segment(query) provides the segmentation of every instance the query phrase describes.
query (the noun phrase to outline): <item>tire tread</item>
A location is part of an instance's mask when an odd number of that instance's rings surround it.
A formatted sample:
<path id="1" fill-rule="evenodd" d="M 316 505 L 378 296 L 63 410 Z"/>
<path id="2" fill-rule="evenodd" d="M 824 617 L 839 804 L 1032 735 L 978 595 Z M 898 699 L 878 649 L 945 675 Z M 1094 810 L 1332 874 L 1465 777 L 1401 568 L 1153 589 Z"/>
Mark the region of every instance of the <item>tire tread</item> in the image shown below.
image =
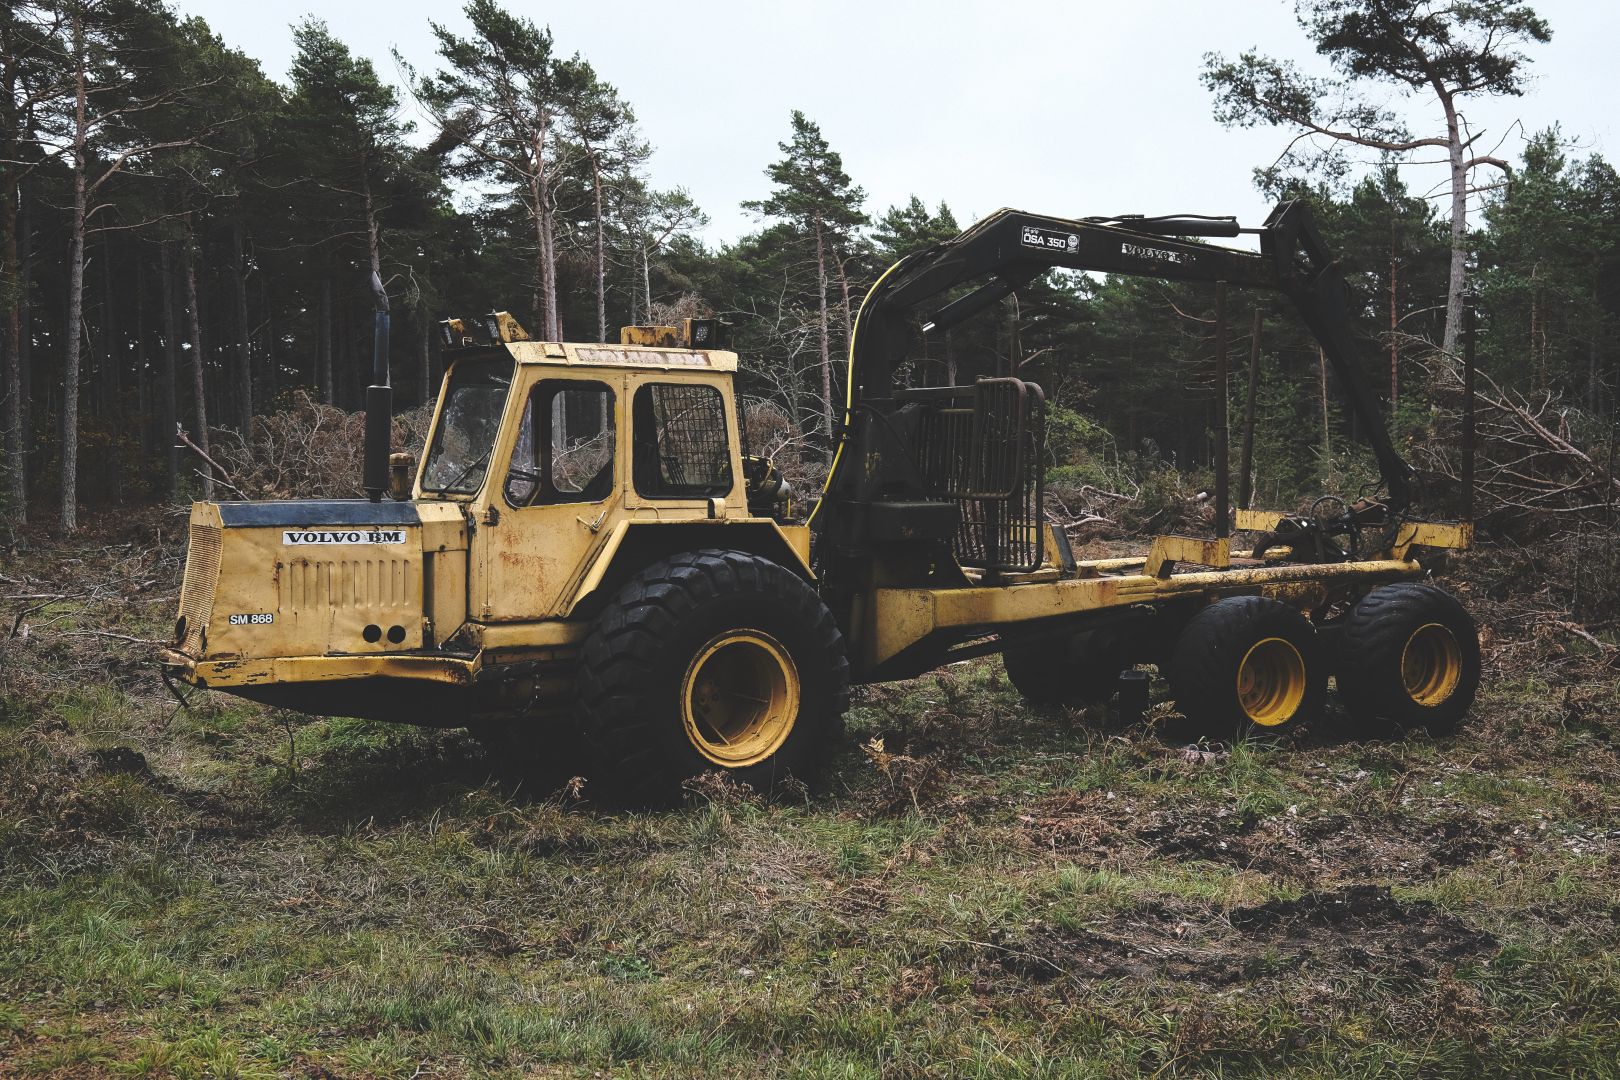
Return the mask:
<path id="1" fill-rule="evenodd" d="M 1273 734 L 1319 717 L 1325 700 L 1327 672 L 1316 645 L 1314 628 L 1304 616 L 1276 599 L 1260 596 L 1241 596 L 1222 599 L 1203 608 L 1186 623 L 1174 646 L 1168 667 L 1171 691 L 1185 720 L 1177 727 L 1177 735 L 1222 737 L 1240 733 Z M 1268 624 L 1276 631 L 1291 629 L 1299 637 L 1306 668 L 1306 694 L 1293 718 L 1273 728 L 1258 727 L 1247 722 L 1232 702 L 1218 688 L 1230 683 L 1242 656 L 1266 630 Z"/>
<path id="2" fill-rule="evenodd" d="M 1422 726 L 1437 735 L 1453 731 L 1471 705 L 1478 686 L 1480 669 L 1477 630 L 1473 619 L 1452 594 L 1436 586 L 1420 582 L 1402 582 L 1378 587 L 1367 594 L 1346 615 L 1339 640 L 1339 693 L 1349 711 L 1373 734 L 1396 734 L 1405 729 Z M 1428 710 L 1412 701 L 1388 678 L 1391 659 L 1397 665 L 1415 623 L 1438 621 L 1452 629 L 1463 651 L 1463 680 L 1451 699 Z"/>
<path id="3" fill-rule="evenodd" d="M 581 648 L 576 684 L 582 737 L 598 777 L 619 797 L 673 797 L 685 776 L 667 754 L 654 752 L 654 717 L 645 696 L 645 675 L 667 638 L 704 605 L 737 593 L 754 593 L 807 629 L 814 657 L 794 657 L 800 665 L 815 665 L 800 677 L 827 678 L 831 716 L 821 719 L 831 728 L 820 742 L 829 744 L 838 731 L 849 700 L 849 667 L 841 632 L 826 605 L 802 577 L 763 557 L 725 549 L 699 549 L 653 564 L 631 578 L 601 612 Z"/>

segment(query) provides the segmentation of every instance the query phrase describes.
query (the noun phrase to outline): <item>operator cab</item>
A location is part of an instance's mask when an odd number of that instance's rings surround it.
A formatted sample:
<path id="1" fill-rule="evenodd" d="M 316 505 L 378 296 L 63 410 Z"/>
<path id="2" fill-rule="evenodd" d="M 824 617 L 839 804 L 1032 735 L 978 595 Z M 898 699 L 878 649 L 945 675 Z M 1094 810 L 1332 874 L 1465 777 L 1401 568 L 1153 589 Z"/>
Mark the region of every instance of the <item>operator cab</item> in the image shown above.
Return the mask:
<path id="1" fill-rule="evenodd" d="M 510 315 L 501 311 L 481 322 L 482 339 L 468 333 L 466 321 L 451 318 L 442 324 L 446 343 L 454 350 L 414 494 L 417 498 L 478 500 L 491 473 L 503 477 L 498 504 L 509 510 L 554 503 L 600 503 L 621 490 L 634 499 L 722 499 L 730 496 L 743 469 L 733 459 L 735 417 L 728 415 L 729 375 L 736 370 L 736 354 L 704 347 L 721 339 L 717 320 L 686 320 L 685 327 L 641 326 L 623 328 L 619 347 L 533 342 Z M 631 462 L 630 477 L 617 476 L 616 462 Z M 628 427 L 628 446 L 620 447 L 620 427 Z"/>
<path id="2" fill-rule="evenodd" d="M 476 339 L 459 319 L 445 321 L 446 339 L 455 345 L 414 492 L 416 501 L 458 501 L 481 540 L 469 545 L 468 618 L 483 624 L 565 616 L 580 583 L 579 576 L 616 527 L 639 522 L 724 521 L 748 516 L 750 482 L 742 459 L 733 383 L 738 357 L 729 351 L 701 346 L 720 341 L 720 325 L 712 320 L 688 320 L 683 327 L 625 327 L 617 344 L 534 342 L 510 316 L 499 312 L 483 321 Z"/>

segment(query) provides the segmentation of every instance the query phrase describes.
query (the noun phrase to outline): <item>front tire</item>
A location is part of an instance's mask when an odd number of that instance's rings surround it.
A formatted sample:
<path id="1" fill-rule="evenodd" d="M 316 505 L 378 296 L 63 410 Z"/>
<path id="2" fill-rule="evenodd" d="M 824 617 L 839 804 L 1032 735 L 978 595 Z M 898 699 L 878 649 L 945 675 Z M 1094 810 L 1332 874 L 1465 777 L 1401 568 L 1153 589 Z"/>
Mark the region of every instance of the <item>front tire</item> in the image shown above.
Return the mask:
<path id="1" fill-rule="evenodd" d="M 1261 596 L 1239 596 L 1218 600 L 1190 619 L 1176 642 L 1169 664 L 1169 682 L 1183 722 L 1172 730 L 1177 737 L 1222 739 L 1252 735 L 1274 736 L 1320 716 L 1325 702 L 1327 674 L 1313 625 L 1303 615 L 1279 601 Z"/>
<path id="2" fill-rule="evenodd" d="M 1481 661 L 1476 623 L 1454 596 L 1432 585 L 1408 582 L 1377 587 L 1356 603 L 1345 618 L 1339 640 L 1337 688 L 1362 735 L 1394 735 L 1421 727 L 1437 737 L 1454 731 L 1471 706 L 1481 679 Z"/>
<path id="3" fill-rule="evenodd" d="M 607 603 L 582 646 L 576 687 L 582 730 L 592 764 L 591 775 L 621 801 L 662 804 L 678 797 L 683 783 L 705 772 L 717 771 L 767 793 L 789 777 L 812 780 L 836 735 L 848 701 L 848 666 L 843 639 L 828 609 L 808 583 L 778 564 L 743 552 L 709 549 L 676 556 L 639 572 Z"/>

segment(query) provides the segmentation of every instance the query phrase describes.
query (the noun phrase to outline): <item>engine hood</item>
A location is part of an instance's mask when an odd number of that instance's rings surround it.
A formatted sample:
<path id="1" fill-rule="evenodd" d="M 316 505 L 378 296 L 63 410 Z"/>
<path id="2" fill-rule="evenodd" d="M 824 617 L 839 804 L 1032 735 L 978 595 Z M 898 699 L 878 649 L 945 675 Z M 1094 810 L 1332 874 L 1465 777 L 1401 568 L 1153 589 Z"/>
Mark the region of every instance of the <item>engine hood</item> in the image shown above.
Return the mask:
<path id="1" fill-rule="evenodd" d="M 464 621 L 467 530 L 460 505 L 447 502 L 373 502 L 357 499 L 268 502 L 203 502 L 194 504 L 175 645 L 182 654 L 197 660 L 245 660 L 270 657 L 353 655 L 434 648 Z"/>

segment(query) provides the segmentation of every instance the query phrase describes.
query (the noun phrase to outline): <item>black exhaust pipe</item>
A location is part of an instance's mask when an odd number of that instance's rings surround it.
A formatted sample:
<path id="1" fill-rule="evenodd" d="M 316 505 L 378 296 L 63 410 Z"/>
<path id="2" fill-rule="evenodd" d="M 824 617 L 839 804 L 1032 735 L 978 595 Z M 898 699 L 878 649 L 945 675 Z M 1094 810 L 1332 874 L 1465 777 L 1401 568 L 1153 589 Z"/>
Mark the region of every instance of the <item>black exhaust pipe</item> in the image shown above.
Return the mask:
<path id="1" fill-rule="evenodd" d="M 365 438 L 363 455 L 363 486 L 371 503 L 380 502 L 387 488 L 391 437 L 392 394 L 388 361 L 390 322 L 389 301 L 380 277 L 373 271 L 371 281 L 375 305 L 372 384 L 366 388 Z"/>

